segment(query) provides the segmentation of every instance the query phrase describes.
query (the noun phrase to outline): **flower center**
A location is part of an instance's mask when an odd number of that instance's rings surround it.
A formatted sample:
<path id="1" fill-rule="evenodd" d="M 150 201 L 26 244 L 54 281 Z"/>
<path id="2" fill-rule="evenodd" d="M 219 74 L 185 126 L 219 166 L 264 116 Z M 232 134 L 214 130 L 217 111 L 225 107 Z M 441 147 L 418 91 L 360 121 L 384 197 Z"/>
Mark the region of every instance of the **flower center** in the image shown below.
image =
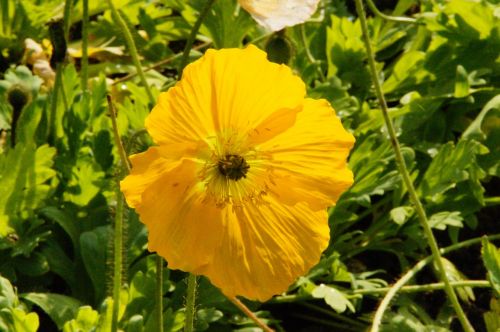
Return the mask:
<path id="1" fill-rule="evenodd" d="M 224 176 L 229 179 L 236 181 L 240 180 L 242 178 L 246 178 L 246 175 L 250 167 L 244 158 L 238 155 L 231 154 L 227 154 L 224 158 L 219 160 L 217 166 L 219 172 Z"/>

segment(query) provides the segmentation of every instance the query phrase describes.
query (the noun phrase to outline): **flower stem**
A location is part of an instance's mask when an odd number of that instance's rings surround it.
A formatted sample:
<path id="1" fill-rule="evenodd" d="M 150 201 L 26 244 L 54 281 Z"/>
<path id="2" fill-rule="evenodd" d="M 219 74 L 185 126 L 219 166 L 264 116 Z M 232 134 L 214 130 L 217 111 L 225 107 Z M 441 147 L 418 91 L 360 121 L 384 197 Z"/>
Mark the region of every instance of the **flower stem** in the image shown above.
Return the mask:
<path id="1" fill-rule="evenodd" d="M 385 20 L 401 23 L 405 23 L 418 24 L 417 20 L 413 18 L 397 16 L 393 16 L 387 15 L 379 11 L 375 4 L 372 0 L 366 0 L 367 3 L 373 13 L 381 18 Z"/>
<path id="2" fill-rule="evenodd" d="M 114 236 L 113 285 L 113 298 L 112 321 L 112 331 L 114 332 L 118 330 L 118 316 L 120 304 L 120 294 L 122 283 L 123 256 L 123 220 L 124 206 L 125 204 L 123 195 L 120 190 L 119 185 L 117 185 L 117 191 L 116 195 L 117 199 L 117 206 L 115 215 Z M 107 98 L 109 113 L 111 118 L 115 142 L 120 156 L 121 164 L 121 169 L 120 174 L 127 173 L 130 171 L 128 160 L 119 135 L 116 118 L 116 113 L 110 96 L 108 94 Z"/>
<path id="3" fill-rule="evenodd" d="M 141 81 L 141 83 L 146 90 L 150 103 L 153 104 L 155 103 L 155 99 L 149 86 L 147 82 L 140 62 L 139 57 L 136 46 L 131 33 L 126 23 L 114 5 L 112 0 L 108 0 L 108 4 L 112 14 L 113 19 L 118 25 L 122 31 L 133 62 Z"/>
<path id="4" fill-rule="evenodd" d="M 89 18 L 88 7 L 88 0 L 82 0 L 82 4 L 83 8 L 82 10 L 83 14 L 82 19 L 82 47 L 81 70 L 81 84 L 83 92 L 87 94 L 88 84 L 88 22 Z"/>
<path id="5" fill-rule="evenodd" d="M 309 62 L 315 66 L 322 81 L 325 81 L 326 78 L 322 70 L 321 65 L 315 58 L 311 52 L 309 47 L 307 43 L 306 33 L 305 28 L 305 24 L 302 24 L 300 27 L 301 40 L 306 53 L 307 59 L 308 57 Z"/>
<path id="6" fill-rule="evenodd" d="M 120 191 L 119 186 L 117 186 L 117 191 L 116 195 L 117 199 L 117 204 L 115 216 L 114 233 L 114 262 L 113 285 L 113 300 L 112 323 L 112 331 L 114 332 L 118 330 L 118 317 L 120 302 L 120 294 L 122 282 L 122 268 L 123 234 L 123 221 L 124 199 Z"/>
<path id="7" fill-rule="evenodd" d="M 268 326 L 261 320 L 246 306 L 239 300 L 235 297 L 229 297 L 228 299 L 237 307 L 248 317 L 254 321 L 258 326 L 266 332 L 273 332 L 275 331 Z"/>
<path id="8" fill-rule="evenodd" d="M 394 151 L 397 164 L 404 183 L 409 193 L 410 199 L 415 207 L 421 226 L 423 229 L 434 259 L 437 276 L 445 285 L 445 290 L 464 330 L 468 332 L 475 331 L 467 318 L 459 302 L 456 294 L 446 274 L 439 250 L 437 242 L 429 225 L 425 211 L 415 189 L 404 160 L 392 121 L 389 116 L 387 104 L 383 93 L 381 84 L 379 80 L 375 62 L 375 57 L 368 32 L 368 28 L 365 11 L 363 5 L 362 0 L 355 0 L 356 8 L 361 25 L 363 37 L 368 57 L 369 64 L 375 89 L 390 138 L 391 143 Z M 374 321 L 373 332 L 378 331 L 378 327 Z"/>
<path id="9" fill-rule="evenodd" d="M 179 74 L 182 74 L 184 68 L 187 64 L 192 45 L 193 45 L 194 41 L 203 21 L 208 13 L 213 4 L 216 0 L 207 0 L 197 20 L 193 26 L 189 36 L 186 43 L 182 56 L 179 69 Z"/>
<path id="10" fill-rule="evenodd" d="M 157 332 L 163 332 L 163 258 L 157 254 L 156 259 L 156 303 L 157 309 L 156 313 L 157 325 Z"/>
<path id="11" fill-rule="evenodd" d="M 193 332 L 194 330 L 195 303 L 196 296 L 197 278 L 194 274 L 189 274 L 187 284 L 188 282 L 187 288 L 186 311 L 185 327 L 184 332 Z"/>
<path id="12" fill-rule="evenodd" d="M 56 124 L 57 117 L 58 95 L 60 84 L 61 86 L 62 72 L 63 68 L 62 64 L 58 63 L 56 67 L 56 73 L 54 81 L 54 85 L 52 89 L 50 104 L 50 111 L 48 119 L 47 139 L 50 143 L 55 144 L 57 133 L 57 122 Z"/>
<path id="13" fill-rule="evenodd" d="M 71 24 L 71 20 L 70 18 L 73 7 L 73 0 L 66 0 L 65 2 L 63 15 L 64 31 L 64 36 L 66 41 L 69 41 L 69 32 Z"/>

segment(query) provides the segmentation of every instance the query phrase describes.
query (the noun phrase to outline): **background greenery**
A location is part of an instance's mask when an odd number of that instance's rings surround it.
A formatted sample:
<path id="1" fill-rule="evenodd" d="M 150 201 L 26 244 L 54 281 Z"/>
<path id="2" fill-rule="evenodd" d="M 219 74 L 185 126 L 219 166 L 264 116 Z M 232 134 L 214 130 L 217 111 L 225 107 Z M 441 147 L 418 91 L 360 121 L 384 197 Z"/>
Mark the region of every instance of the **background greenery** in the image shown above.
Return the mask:
<path id="1" fill-rule="evenodd" d="M 0 0 L 0 153 L 0 331 L 110 331 L 112 311 L 113 226 L 117 203 L 116 180 L 119 175 L 119 159 L 105 97 L 110 93 L 118 110 L 118 130 L 129 152 L 144 151 L 152 142 L 143 131 L 143 122 L 152 105 L 138 77 L 126 77 L 135 71 L 126 43 L 105 2 L 90 1 L 88 91 L 81 77 L 82 0 L 75 0 L 59 30 L 68 27 L 68 55 L 62 62 L 53 60 L 58 47 L 50 47 L 50 33 L 63 17 L 65 5 L 61 0 Z M 375 2 L 386 14 L 414 16 L 418 24 L 391 22 L 370 14 L 369 28 L 384 89 L 406 161 L 441 248 L 453 247 L 445 262 L 449 279 L 466 285 L 456 288 L 465 312 L 477 330 L 492 332 L 500 328 L 500 253 L 493 243 L 499 236 L 500 164 L 500 1 L 496 0 L 403 0 Z M 239 47 L 253 42 L 267 51 L 271 60 L 289 65 L 306 82 L 310 97 L 328 99 L 357 140 L 349 161 L 356 182 L 330 211 L 331 244 L 319 264 L 282 294 L 265 303 L 245 302 L 274 329 L 291 331 L 364 331 L 370 327 L 373 314 L 390 286 L 418 263 L 423 267 L 419 274 L 411 272 L 411 284 L 426 285 L 436 282 L 429 260 L 426 241 L 399 175 L 381 113 L 373 91 L 359 22 L 350 0 L 322 1 L 318 12 L 308 23 L 271 34 L 263 30 L 232 0 L 217 0 L 202 25 L 189 58 L 197 59 L 206 48 Z M 144 68 L 162 62 L 145 74 L 155 96 L 172 86 L 178 78 L 181 55 L 204 0 L 117 0 L 113 1 L 131 31 Z M 126 210 L 123 261 L 123 288 L 120 295 L 119 328 L 128 331 L 155 331 L 155 257 L 146 250 L 147 233 L 133 211 Z M 457 331 L 461 328 L 442 290 L 429 290 L 429 286 L 403 288 L 384 313 L 382 331 Z M 251 322 L 203 277 L 198 288 L 196 329 L 200 331 L 259 331 Z M 164 331 L 183 330 L 186 283 L 184 272 L 164 270 Z M 56 78 L 37 72 L 24 47 L 28 37 L 42 46 Z"/>

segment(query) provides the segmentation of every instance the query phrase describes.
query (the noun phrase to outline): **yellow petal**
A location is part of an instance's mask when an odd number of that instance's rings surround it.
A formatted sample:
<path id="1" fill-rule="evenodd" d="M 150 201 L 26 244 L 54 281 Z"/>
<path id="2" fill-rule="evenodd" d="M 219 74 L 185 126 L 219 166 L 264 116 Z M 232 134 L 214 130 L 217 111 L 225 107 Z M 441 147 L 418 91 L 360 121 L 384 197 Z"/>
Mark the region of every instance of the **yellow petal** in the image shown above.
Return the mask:
<path id="1" fill-rule="evenodd" d="M 259 150 L 265 151 L 272 156 L 271 164 L 275 186 L 271 190 L 277 195 L 283 203 L 292 204 L 302 201 L 307 202 L 313 210 L 323 209 L 334 204 L 338 198 L 353 182 L 353 176 L 351 171 L 347 169 L 346 160 L 355 138 L 345 130 L 329 104 L 326 100 L 320 100 L 306 99 L 303 111 L 299 113 L 294 126 L 281 134 L 259 145 Z"/>
<path id="2" fill-rule="evenodd" d="M 132 160 L 134 167 L 131 174 L 121 184 L 122 190 L 127 198 L 127 202 L 132 202 L 142 221 L 147 227 L 149 232 L 148 239 L 149 250 L 157 252 L 167 260 L 170 268 L 192 271 L 203 267 L 211 261 L 215 248 L 220 242 L 222 227 L 221 209 L 204 203 L 203 186 L 199 183 L 196 175 L 199 165 L 192 160 L 185 159 L 175 162 L 165 163 L 158 153 L 158 149 L 153 148 L 144 154 L 137 155 Z"/>
<path id="3" fill-rule="evenodd" d="M 223 235 L 220 246 L 214 255 L 211 264 L 192 272 L 206 275 L 212 283 L 221 289 L 224 294 L 231 296 L 241 295 L 249 299 L 264 301 L 276 294 L 284 292 L 299 276 L 303 275 L 319 261 L 322 252 L 328 244 L 329 238 L 328 217 L 326 211 L 312 211 L 305 204 L 300 203 L 292 207 L 283 205 L 270 196 L 265 205 L 249 204 L 243 207 L 225 208 L 223 214 L 221 231 Z"/>
<path id="4" fill-rule="evenodd" d="M 319 0 L 239 0 L 240 5 L 251 14 L 256 21 L 263 26 L 273 31 L 281 30 L 285 27 L 295 25 L 304 22 L 312 16 L 316 10 Z"/>
<path id="5" fill-rule="evenodd" d="M 301 109 L 305 92 L 305 85 L 297 76 L 293 75 L 289 67 L 269 62 L 265 53 L 254 46 L 243 49 L 208 50 L 204 56 L 186 67 L 181 81 L 168 91 L 160 95 L 158 103 L 146 120 L 146 128 L 157 144 L 170 144 L 174 142 L 198 141 L 230 132 L 237 132 L 241 135 L 252 135 L 256 131 L 265 132 L 268 137 L 278 134 L 294 123 L 296 114 Z"/>

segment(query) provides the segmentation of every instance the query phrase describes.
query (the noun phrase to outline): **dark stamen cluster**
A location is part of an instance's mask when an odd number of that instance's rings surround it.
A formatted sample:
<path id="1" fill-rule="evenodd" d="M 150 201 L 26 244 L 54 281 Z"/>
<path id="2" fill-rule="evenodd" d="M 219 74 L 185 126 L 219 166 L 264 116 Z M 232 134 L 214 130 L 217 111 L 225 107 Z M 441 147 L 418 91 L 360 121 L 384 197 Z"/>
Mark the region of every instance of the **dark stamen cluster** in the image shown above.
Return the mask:
<path id="1" fill-rule="evenodd" d="M 223 159 L 220 159 L 217 166 L 220 173 L 227 178 L 233 180 L 237 181 L 242 178 L 245 178 L 248 171 L 250 167 L 244 158 L 238 155 L 227 154 Z"/>

